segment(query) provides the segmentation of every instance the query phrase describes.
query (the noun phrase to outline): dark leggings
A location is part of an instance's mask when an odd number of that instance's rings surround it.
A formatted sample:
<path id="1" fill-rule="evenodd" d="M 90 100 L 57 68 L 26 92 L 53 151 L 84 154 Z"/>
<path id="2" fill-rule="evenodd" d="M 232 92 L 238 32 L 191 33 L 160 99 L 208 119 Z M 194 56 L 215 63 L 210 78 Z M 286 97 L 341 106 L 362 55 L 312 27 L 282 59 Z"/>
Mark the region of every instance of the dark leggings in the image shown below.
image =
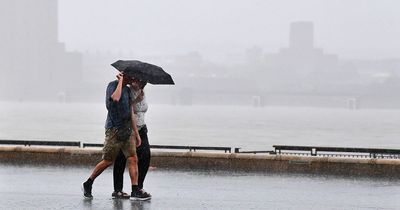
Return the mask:
<path id="1" fill-rule="evenodd" d="M 139 134 L 141 138 L 141 145 L 136 149 L 138 158 L 138 185 L 139 189 L 143 189 L 143 184 L 150 165 L 150 156 L 151 158 L 150 147 L 147 135 L 147 127 L 145 126 L 139 130 Z M 123 187 L 123 175 L 126 165 L 126 159 L 121 149 L 114 163 L 113 174 L 114 187 L 114 191 L 122 191 Z"/>

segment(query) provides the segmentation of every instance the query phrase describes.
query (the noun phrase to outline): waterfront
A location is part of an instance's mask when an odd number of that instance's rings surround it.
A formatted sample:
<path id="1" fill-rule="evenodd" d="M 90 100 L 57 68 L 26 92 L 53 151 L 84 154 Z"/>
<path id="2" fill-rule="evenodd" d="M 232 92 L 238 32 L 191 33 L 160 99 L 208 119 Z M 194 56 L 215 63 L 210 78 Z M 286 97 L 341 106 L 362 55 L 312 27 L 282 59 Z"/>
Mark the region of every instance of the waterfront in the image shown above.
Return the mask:
<path id="1" fill-rule="evenodd" d="M 354 110 L 326 108 L 286 107 L 269 107 L 257 108 L 249 106 L 181 106 L 150 104 L 147 120 L 150 143 L 166 145 L 187 145 L 239 147 L 243 149 L 272 149 L 272 144 L 312 145 L 323 146 L 358 147 L 400 148 L 399 138 L 400 110 L 393 109 L 389 110 L 369 109 Z M 13 139 L 78 141 L 96 143 L 103 143 L 104 135 L 104 123 L 106 115 L 106 110 L 103 103 L 16 103 L 0 102 L 0 139 Z"/>
<path id="2" fill-rule="evenodd" d="M 219 172 L 154 170 L 149 173 L 146 188 L 154 197 L 151 202 L 135 203 L 127 200 L 117 201 L 111 199 L 112 184 L 111 170 L 107 170 L 94 184 L 94 201 L 87 202 L 82 199 L 80 184 L 90 173 L 91 168 L 75 167 L 19 166 L 1 165 L 0 170 L 0 207 L 11 209 L 191 209 L 398 209 L 400 205 L 399 182 L 382 179 L 346 178 L 315 176 Z M 400 143 L 396 140 L 400 134 L 397 128 L 400 123 L 399 110 L 356 110 L 316 108 L 270 107 L 257 108 L 246 106 L 189 106 L 151 105 L 147 117 L 150 141 L 154 144 L 225 146 L 240 147 L 244 149 L 270 149 L 273 144 L 286 144 L 332 146 L 400 148 Z M 70 104 L 48 103 L 8 103 L 2 102 L 0 108 L 0 139 L 72 140 L 102 143 L 104 122 L 106 111 L 102 103 L 74 103 Z M 124 180 L 128 183 L 127 172 Z"/>

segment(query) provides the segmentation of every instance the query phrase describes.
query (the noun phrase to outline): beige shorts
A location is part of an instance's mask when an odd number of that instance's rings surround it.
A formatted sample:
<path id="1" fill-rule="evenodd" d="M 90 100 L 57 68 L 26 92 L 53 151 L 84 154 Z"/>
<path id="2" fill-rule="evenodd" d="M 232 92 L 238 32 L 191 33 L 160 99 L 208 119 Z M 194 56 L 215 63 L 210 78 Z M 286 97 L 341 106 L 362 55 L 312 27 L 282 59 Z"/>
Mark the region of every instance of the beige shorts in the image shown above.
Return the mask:
<path id="1" fill-rule="evenodd" d="M 117 137 L 116 132 L 118 131 L 114 128 L 110 128 L 105 130 L 105 140 L 103 150 L 103 154 L 102 159 L 105 160 L 110 161 L 114 161 L 121 149 L 124 154 L 126 158 L 134 156 L 136 156 L 136 140 L 134 135 L 132 134 L 129 139 L 129 140 L 123 142 L 119 141 L 117 141 Z"/>

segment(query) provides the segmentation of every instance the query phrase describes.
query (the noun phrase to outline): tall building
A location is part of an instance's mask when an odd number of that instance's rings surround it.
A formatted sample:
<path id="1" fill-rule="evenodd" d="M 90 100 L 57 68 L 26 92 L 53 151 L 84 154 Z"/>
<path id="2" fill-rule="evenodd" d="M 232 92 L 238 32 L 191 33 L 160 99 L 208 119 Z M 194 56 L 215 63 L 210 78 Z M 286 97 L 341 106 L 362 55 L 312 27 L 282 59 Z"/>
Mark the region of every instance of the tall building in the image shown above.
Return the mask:
<path id="1" fill-rule="evenodd" d="M 290 24 L 290 38 L 289 47 L 290 49 L 305 50 L 310 50 L 314 48 L 314 26 L 312 22 L 308 22 L 302 21 L 304 22 L 294 22 Z"/>
<path id="2" fill-rule="evenodd" d="M 16 99 L 21 100 L 28 99 L 51 99 L 56 97 L 57 93 L 68 91 L 77 80 L 81 72 L 81 56 L 77 53 L 66 52 L 64 44 L 58 41 L 58 0 L 0 0 L 0 72 L 1 76 L 0 83 L 0 99 Z"/>
<path id="3" fill-rule="evenodd" d="M 302 83 L 308 83 L 313 80 L 315 81 L 322 82 L 326 79 L 333 75 L 337 75 L 336 72 L 338 68 L 338 55 L 324 53 L 322 49 L 316 48 L 314 46 L 314 26 L 312 22 L 303 22 L 295 22 L 290 24 L 290 30 L 289 47 L 282 49 L 277 53 L 267 55 L 266 59 L 267 69 L 274 75 L 278 75 L 282 80 L 278 81 L 284 81 L 288 83 L 283 85 Z M 298 88 L 296 85 L 294 88 Z"/>

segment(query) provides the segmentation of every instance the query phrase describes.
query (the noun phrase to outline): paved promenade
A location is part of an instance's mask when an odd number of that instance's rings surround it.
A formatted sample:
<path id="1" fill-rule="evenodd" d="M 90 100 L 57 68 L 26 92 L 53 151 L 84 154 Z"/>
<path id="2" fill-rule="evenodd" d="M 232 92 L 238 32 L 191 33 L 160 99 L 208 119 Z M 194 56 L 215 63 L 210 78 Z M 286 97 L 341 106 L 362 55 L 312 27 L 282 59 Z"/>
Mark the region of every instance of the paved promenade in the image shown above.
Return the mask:
<path id="1" fill-rule="evenodd" d="M 85 201 L 82 196 L 80 185 L 90 173 L 91 167 L 77 168 L 78 167 L 20 166 L 0 165 L 0 209 L 113 209 L 133 209 L 137 210 L 178 209 L 341 209 L 400 209 L 400 183 L 397 181 L 361 179 L 314 177 L 268 175 L 264 174 L 251 174 L 220 172 L 178 171 L 154 170 L 149 172 L 145 189 L 153 194 L 153 199 L 149 202 L 135 202 L 128 200 L 111 200 L 112 184 L 112 177 L 111 170 L 107 170 L 96 180 L 93 190 L 94 199 L 90 201 Z M 128 175 L 126 171 L 125 182 L 125 190 L 129 191 Z"/>

